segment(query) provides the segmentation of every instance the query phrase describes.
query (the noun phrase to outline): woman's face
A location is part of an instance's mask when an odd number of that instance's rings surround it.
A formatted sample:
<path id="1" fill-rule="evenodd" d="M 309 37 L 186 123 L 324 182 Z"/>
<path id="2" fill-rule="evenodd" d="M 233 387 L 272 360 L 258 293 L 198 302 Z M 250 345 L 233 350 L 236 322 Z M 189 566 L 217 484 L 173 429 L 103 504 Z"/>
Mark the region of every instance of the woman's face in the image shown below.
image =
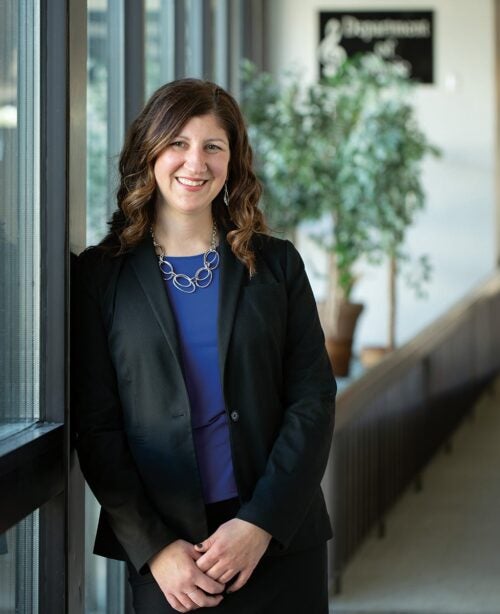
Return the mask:
<path id="1" fill-rule="evenodd" d="M 154 173 L 158 189 L 157 204 L 171 212 L 193 215 L 203 212 L 210 208 L 213 200 L 223 187 L 227 177 L 230 156 L 228 136 L 213 114 L 192 117 L 155 160 Z"/>

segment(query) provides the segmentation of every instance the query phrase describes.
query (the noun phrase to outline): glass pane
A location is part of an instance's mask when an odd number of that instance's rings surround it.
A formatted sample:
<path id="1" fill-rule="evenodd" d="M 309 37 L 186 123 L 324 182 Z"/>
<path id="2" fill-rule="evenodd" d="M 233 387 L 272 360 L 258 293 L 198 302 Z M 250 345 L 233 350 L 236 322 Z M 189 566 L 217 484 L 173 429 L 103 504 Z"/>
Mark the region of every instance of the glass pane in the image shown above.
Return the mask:
<path id="1" fill-rule="evenodd" d="M 175 48 L 174 25 L 174 0 L 145 0 L 146 14 L 145 51 L 146 99 L 160 86 L 174 79 L 175 70 L 174 59 Z"/>
<path id="2" fill-rule="evenodd" d="M 229 41 L 228 20 L 228 9 L 227 0 L 211 0 L 212 24 L 211 40 L 212 58 L 212 65 L 213 69 L 212 80 L 223 87 L 227 87 L 228 81 L 228 72 L 229 60 L 228 45 Z"/>
<path id="3" fill-rule="evenodd" d="M 123 142 L 124 128 L 124 13 L 122 0 L 114 0 L 108 4 L 107 0 L 88 0 L 88 63 L 87 98 L 87 245 L 94 245 L 102 239 L 107 230 L 107 222 L 116 206 L 116 192 L 118 181 L 117 167 L 119 153 Z"/>
<path id="4" fill-rule="evenodd" d="M 87 122 L 87 245 L 94 245 L 102 239 L 107 230 L 107 222 L 116 206 L 118 156 L 124 137 L 124 11 L 122 0 L 89 0 L 87 4 L 88 10 L 88 37 Z M 120 614 L 124 613 L 125 578 L 124 565 L 120 562 L 107 560 L 92 553 L 99 511 L 99 506 L 90 490 L 86 487 L 85 504 L 86 524 L 85 533 L 85 614 Z"/>
<path id="5" fill-rule="evenodd" d="M 189 0 L 186 2 L 185 15 L 185 56 L 186 76 L 197 78 L 210 78 L 211 74 L 211 62 L 212 58 L 211 47 L 211 31 L 210 22 L 212 15 L 210 2 L 206 0 Z"/>
<path id="6" fill-rule="evenodd" d="M 87 485 L 85 496 L 85 608 L 85 614 L 122 614 L 125 610 L 125 596 L 128 585 L 126 578 L 126 567 L 123 562 L 104 558 L 93 554 L 93 544 L 98 522 L 100 506 Z"/>
<path id="7" fill-rule="evenodd" d="M 40 289 L 39 162 L 39 11 L 38 0 L 6 0 L 0 3 L 0 439 L 39 418 L 39 293 Z"/>
<path id="8" fill-rule="evenodd" d="M 38 547 L 39 543 L 38 536 L 39 518 L 38 511 L 36 511 L 5 533 L 0 535 L 0 613 L 5 614 L 15 613 L 20 614 L 37 614 L 39 610 L 38 605 Z"/>

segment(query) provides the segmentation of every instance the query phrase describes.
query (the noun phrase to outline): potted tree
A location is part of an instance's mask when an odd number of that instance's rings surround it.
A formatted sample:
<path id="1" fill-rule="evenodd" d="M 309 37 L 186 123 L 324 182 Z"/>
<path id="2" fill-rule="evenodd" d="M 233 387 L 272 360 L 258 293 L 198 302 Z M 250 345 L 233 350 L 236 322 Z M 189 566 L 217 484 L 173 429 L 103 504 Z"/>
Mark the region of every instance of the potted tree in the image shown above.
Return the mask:
<path id="1" fill-rule="evenodd" d="M 422 255 L 416 259 L 411 258 L 404 248 L 407 231 L 414 224 L 416 216 L 424 207 L 425 199 L 421 178 L 422 161 L 428 155 L 440 155 L 439 149 L 430 143 L 419 127 L 411 101 L 415 86 L 409 79 L 406 65 L 387 61 L 375 55 L 359 56 L 343 66 L 339 75 L 330 82 L 334 87 L 339 87 L 339 83 L 356 77 L 358 82 L 365 84 L 363 93 L 364 101 L 358 128 L 362 128 L 363 136 L 362 155 L 364 159 L 363 170 L 369 174 L 369 192 L 365 210 L 369 215 L 369 222 L 373 239 L 368 259 L 376 263 L 386 260 L 388 264 L 388 315 L 388 340 L 385 346 L 364 348 L 361 354 L 370 358 L 383 356 L 395 348 L 396 307 L 396 280 L 399 272 L 406 272 L 405 280 L 416 292 L 417 296 L 423 296 L 423 286 L 430 276 L 431 267 L 427 255 Z M 351 134 L 356 134 L 356 127 Z"/>
<path id="2" fill-rule="evenodd" d="M 342 202 L 336 195 L 336 182 L 332 181 L 338 171 L 336 163 L 336 152 L 346 130 L 344 125 L 335 124 L 336 137 L 332 138 L 332 118 L 335 111 L 332 89 L 317 85 L 303 87 L 299 76 L 291 72 L 283 76 L 278 84 L 270 74 L 259 72 L 251 62 L 245 60 L 242 65 L 242 105 L 248 124 L 248 132 L 256 155 L 257 171 L 264 188 L 263 205 L 272 230 L 284 233 L 294 241 L 297 227 L 302 221 L 320 218 L 329 202 Z M 365 248 L 360 238 L 365 236 L 361 224 L 356 224 L 351 216 L 342 216 L 342 224 L 338 223 L 338 211 L 331 213 L 336 223 L 333 243 L 317 235 L 316 239 L 329 253 L 331 274 L 328 278 L 329 295 L 341 293 L 347 300 L 319 304 L 320 312 L 330 353 L 334 353 L 339 340 L 352 337 L 352 311 L 358 316 L 363 306 L 350 304 L 348 300 L 354 280 L 351 270 L 351 264 Z M 333 356 L 333 363 L 337 374 L 344 372 L 342 356 Z M 350 341 L 346 347 L 348 356 L 350 352 Z M 347 229 L 349 224 L 356 228 Z"/>
<path id="3" fill-rule="evenodd" d="M 413 213 L 423 205 L 423 198 L 418 171 L 418 162 L 431 148 L 417 128 L 409 105 L 396 105 L 393 101 L 398 95 L 400 100 L 408 87 L 406 69 L 369 54 L 344 61 L 336 74 L 319 83 L 304 87 L 297 76 L 290 76 L 279 86 L 270 75 L 259 73 L 247 62 L 244 67 L 243 104 L 249 123 L 249 131 L 257 156 L 258 173 L 265 187 L 264 200 L 268 217 L 291 232 L 303 219 L 322 218 L 322 230 L 315 233 L 313 237 L 327 253 L 329 260 L 326 298 L 319 308 L 328 348 L 336 375 L 348 375 L 355 326 L 364 305 L 352 302 L 352 291 L 357 278 L 356 265 L 361 257 L 377 263 L 387 254 L 391 254 L 394 262 L 403 259 L 401 247 L 404 231 L 413 221 Z M 390 182 L 405 179 L 400 189 Z"/>

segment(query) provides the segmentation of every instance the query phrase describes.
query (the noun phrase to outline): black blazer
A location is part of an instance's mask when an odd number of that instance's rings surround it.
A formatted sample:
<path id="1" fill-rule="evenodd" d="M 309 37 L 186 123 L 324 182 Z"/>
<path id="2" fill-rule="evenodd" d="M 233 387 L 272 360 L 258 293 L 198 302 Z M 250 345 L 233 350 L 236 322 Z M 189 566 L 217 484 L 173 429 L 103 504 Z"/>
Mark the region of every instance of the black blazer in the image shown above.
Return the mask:
<path id="1" fill-rule="evenodd" d="M 83 473 L 102 507 L 94 552 L 111 558 L 130 559 L 138 570 L 143 569 L 150 557 L 178 537 L 197 544 L 208 536 L 208 532 L 190 421 L 190 408 L 184 379 L 176 327 L 150 236 L 124 255 L 115 258 L 101 248 L 89 248 L 78 257 L 73 326 L 73 404 L 76 444 Z M 314 299 L 300 256 L 290 242 L 262 236 L 254 240 L 257 257 L 257 273 L 250 279 L 246 269 L 234 256 L 224 237 L 220 246 L 219 347 L 222 382 L 228 418 L 234 467 L 241 506 L 237 516 L 261 527 L 273 535 L 268 554 L 287 552 L 312 546 L 331 537 L 330 524 L 320 486 L 330 449 L 334 418 L 335 386 Z"/>

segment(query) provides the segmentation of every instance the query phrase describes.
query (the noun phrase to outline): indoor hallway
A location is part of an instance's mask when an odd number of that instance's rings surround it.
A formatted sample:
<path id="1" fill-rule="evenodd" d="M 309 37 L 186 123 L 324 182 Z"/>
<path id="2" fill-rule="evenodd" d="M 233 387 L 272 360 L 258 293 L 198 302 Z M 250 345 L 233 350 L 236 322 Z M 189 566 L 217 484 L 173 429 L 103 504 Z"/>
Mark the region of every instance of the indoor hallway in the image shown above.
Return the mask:
<path id="1" fill-rule="evenodd" d="M 500 377 L 477 401 L 474 412 L 462 422 L 452 439 L 451 454 L 441 449 L 423 472 L 423 490 L 417 493 L 413 487 L 408 489 L 387 516 L 386 536 L 381 540 L 372 532 L 348 565 L 342 579 L 342 593 L 332 599 L 330 614 L 500 614 Z"/>

